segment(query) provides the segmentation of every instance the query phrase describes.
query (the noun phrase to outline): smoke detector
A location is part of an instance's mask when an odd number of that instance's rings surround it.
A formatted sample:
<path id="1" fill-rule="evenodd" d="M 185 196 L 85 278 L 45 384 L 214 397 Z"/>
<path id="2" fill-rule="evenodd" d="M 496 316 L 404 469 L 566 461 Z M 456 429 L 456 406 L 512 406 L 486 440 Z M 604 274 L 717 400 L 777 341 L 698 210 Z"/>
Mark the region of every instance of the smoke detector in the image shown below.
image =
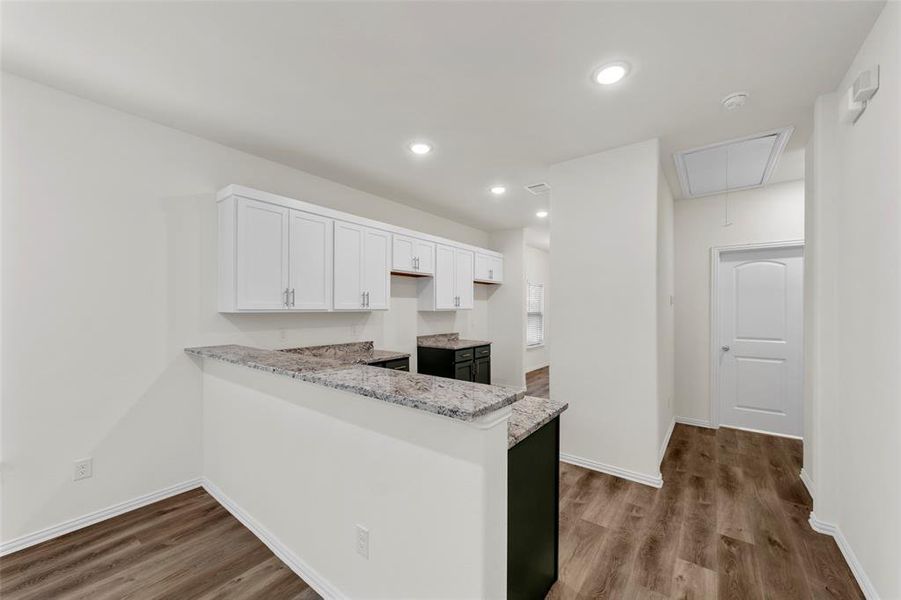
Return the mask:
<path id="1" fill-rule="evenodd" d="M 724 107 L 727 111 L 734 111 L 744 106 L 749 98 L 749 94 L 746 92 L 735 92 L 724 97 L 721 102 Z"/>

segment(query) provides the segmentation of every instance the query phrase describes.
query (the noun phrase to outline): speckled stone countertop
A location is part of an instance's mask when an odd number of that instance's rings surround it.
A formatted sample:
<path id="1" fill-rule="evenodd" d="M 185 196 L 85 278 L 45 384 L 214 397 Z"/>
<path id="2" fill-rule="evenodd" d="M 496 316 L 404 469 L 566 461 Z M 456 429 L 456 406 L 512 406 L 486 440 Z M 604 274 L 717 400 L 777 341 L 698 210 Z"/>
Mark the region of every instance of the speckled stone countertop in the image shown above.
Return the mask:
<path id="1" fill-rule="evenodd" d="M 409 358 L 411 354 L 396 351 L 375 349 L 372 341 L 358 342 L 283 349 L 280 351 L 318 358 L 333 359 L 349 364 L 370 364 L 398 359 Z"/>
<path id="2" fill-rule="evenodd" d="M 511 387 L 487 385 L 367 366 L 342 359 L 340 353 L 329 356 L 313 356 L 307 353 L 267 350 L 237 345 L 185 348 L 189 355 L 222 361 L 313 383 L 465 421 L 470 421 L 514 403 L 523 397 L 524 392 Z"/>
<path id="3" fill-rule="evenodd" d="M 457 350 L 471 348 L 481 346 L 490 345 L 491 341 L 485 341 L 460 339 L 459 333 L 444 333 L 442 334 L 426 335 L 417 337 L 417 346 L 429 348 Z"/>
<path id="4" fill-rule="evenodd" d="M 508 449 L 512 448 L 559 415 L 568 408 L 568 403 L 530 396 L 526 396 L 512 405 L 512 413 L 508 423 Z"/>

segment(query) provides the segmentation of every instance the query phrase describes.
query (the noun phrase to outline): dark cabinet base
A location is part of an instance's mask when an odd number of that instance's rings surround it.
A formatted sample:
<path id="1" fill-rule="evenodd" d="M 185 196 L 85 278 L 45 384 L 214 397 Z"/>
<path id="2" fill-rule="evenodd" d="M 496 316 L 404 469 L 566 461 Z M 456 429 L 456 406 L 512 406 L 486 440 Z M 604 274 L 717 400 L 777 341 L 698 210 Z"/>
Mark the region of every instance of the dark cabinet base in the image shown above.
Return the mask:
<path id="1" fill-rule="evenodd" d="M 374 363 L 370 363 L 369 366 L 391 369 L 392 370 L 409 371 L 409 358 L 404 358 L 400 359 L 394 359 L 392 360 Z"/>
<path id="2" fill-rule="evenodd" d="M 417 351 L 418 373 L 486 384 L 491 384 L 490 346 L 481 346 L 479 347 L 462 349 L 458 350 L 426 347 L 419 347 Z"/>
<path id="3" fill-rule="evenodd" d="M 559 526 L 558 518 L 559 512 L 559 417 L 557 417 L 508 451 L 508 532 L 507 599 L 512 600 L 528 600 L 543 599 L 558 578 Z"/>

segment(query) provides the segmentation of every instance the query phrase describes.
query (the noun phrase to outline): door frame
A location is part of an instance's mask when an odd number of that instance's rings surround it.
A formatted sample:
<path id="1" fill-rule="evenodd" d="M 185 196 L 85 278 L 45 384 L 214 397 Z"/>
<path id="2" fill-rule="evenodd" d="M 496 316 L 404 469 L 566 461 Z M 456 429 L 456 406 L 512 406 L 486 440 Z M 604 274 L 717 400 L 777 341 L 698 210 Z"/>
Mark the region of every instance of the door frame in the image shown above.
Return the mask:
<path id="1" fill-rule="evenodd" d="M 709 403 L 710 427 L 716 429 L 720 427 L 719 355 L 717 351 L 718 345 L 718 331 L 720 319 L 719 310 L 719 266 L 722 254 L 752 250 L 805 248 L 805 240 L 788 240 L 774 242 L 710 247 L 710 280 L 709 311 L 710 315 L 709 358 Z M 781 437 L 797 437 L 782 435 Z"/>

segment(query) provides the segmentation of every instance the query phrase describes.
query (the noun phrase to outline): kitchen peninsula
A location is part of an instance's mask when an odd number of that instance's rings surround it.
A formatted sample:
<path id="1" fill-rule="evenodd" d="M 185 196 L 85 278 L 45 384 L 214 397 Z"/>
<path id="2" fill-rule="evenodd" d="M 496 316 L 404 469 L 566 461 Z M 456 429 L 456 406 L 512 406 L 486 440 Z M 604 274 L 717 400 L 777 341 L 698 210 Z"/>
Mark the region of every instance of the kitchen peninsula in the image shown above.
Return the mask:
<path id="1" fill-rule="evenodd" d="M 436 590 L 458 597 L 505 597 L 508 592 L 508 449 L 526 448 L 551 426 L 556 435 L 557 417 L 567 405 L 531 398 L 519 408 L 524 391 L 368 366 L 387 356 L 366 343 L 279 351 L 232 345 L 185 349 L 188 354 L 203 359 L 204 472 L 210 487 L 221 501 L 267 540 L 280 557 L 324 595 L 339 597 L 432 597 Z M 556 444 L 547 461 L 556 468 Z M 401 567 L 408 576 L 392 576 Z"/>

